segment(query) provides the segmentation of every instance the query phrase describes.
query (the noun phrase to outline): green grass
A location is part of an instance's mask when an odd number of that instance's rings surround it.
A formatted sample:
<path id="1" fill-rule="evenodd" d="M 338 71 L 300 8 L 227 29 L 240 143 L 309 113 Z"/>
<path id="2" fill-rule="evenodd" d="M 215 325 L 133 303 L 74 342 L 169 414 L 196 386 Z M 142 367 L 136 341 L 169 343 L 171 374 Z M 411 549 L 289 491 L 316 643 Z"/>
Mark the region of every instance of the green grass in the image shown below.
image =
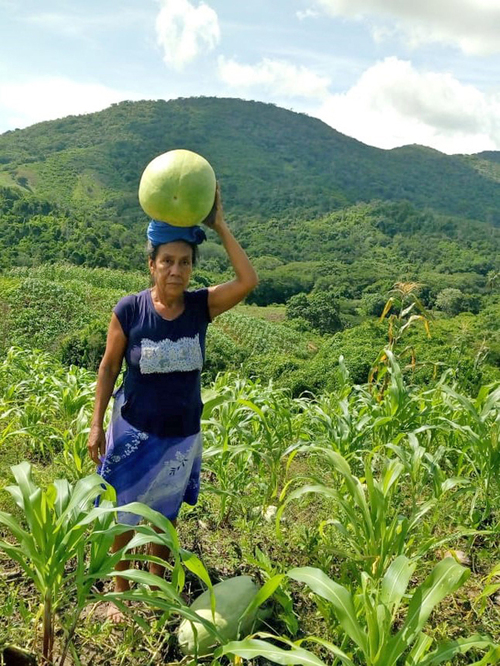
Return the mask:
<path id="1" fill-rule="evenodd" d="M 272 305 L 263 307 L 255 305 L 240 305 L 236 307 L 235 311 L 252 317 L 261 318 L 273 323 L 283 323 L 286 319 L 286 306 L 282 305 Z"/>

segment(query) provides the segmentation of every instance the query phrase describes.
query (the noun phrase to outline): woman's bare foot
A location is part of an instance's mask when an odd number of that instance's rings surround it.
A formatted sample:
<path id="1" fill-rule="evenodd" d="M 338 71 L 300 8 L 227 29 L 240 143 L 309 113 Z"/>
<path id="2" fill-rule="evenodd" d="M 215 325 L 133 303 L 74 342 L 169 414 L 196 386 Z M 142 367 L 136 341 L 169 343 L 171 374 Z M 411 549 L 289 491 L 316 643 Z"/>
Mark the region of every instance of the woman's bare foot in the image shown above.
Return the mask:
<path id="1" fill-rule="evenodd" d="M 107 606 L 106 615 L 106 619 L 110 621 L 111 623 L 116 624 L 120 624 L 125 622 L 125 615 L 118 607 L 114 602 L 110 602 Z"/>

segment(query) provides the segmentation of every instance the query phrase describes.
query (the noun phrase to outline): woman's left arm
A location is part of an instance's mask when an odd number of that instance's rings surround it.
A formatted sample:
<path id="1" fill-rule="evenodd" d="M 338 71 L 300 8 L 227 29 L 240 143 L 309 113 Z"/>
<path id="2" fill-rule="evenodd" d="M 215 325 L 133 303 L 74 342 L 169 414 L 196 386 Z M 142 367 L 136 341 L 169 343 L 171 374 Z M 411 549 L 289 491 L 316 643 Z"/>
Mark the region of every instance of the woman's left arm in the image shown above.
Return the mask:
<path id="1" fill-rule="evenodd" d="M 217 188 L 216 201 L 216 213 L 214 223 L 209 225 L 220 237 L 234 270 L 236 277 L 231 281 L 215 286 L 209 287 L 208 300 L 209 311 L 212 319 L 227 310 L 233 307 L 246 297 L 258 284 L 258 276 L 245 252 L 233 235 L 224 219 L 221 202 L 219 188 Z"/>

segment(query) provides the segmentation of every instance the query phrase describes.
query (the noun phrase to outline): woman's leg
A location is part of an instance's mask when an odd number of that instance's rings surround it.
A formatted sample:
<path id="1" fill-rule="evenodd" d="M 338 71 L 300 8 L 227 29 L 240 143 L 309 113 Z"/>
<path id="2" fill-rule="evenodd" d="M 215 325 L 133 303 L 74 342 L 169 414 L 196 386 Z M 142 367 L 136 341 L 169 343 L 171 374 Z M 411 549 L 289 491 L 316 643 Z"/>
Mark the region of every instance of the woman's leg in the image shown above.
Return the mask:
<path id="1" fill-rule="evenodd" d="M 115 537 L 111 550 L 113 554 L 128 544 L 134 534 L 134 530 L 130 530 Z M 107 618 L 116 623 L 121 623 L 124 619 L 124 615 L 120 609 L 112 602 L 108 605 L 107 614 Z M 122 592 L 127 591 L 131 588 L 128 580 L 119 576 L 115 576 L 114 589 L 115 592 Z M 130 562 L 129 560 L 122 560 L 116 564 L 115 571 L 123 571 L 129 568 Z"/>
<path id="2" fill-rule="evenodd" d="M 130 530 L 115 537 L 111 550 L 113 554 L 128 544 L 134 535 L 134 531 Z M 115 592 L 120 592 L 127 591 L 131 588 L 128 580 L 118 576 L 115 576 Z M 114 569 L 118 571 L 123 571 L 129 568 L 130 562 L 129 560 L 120 560 Z"/>
<path id="3" fill-rule="evenodd" d="M 170 549 L 166 546 L 162 544 L 151 543 L 151 554 L 164 560 L 168 560 L 170 556 Z M 165 568 L 159 564 L 151 562 L 149 565 L 149 569 L 150 573 L 163 577 L 165 572 Z M 173 526 L 176 527 L 177 523 L 177 519 L 171 521 Z M 154 527 L 156 532 L 161 533 L 161 529 Z"/>

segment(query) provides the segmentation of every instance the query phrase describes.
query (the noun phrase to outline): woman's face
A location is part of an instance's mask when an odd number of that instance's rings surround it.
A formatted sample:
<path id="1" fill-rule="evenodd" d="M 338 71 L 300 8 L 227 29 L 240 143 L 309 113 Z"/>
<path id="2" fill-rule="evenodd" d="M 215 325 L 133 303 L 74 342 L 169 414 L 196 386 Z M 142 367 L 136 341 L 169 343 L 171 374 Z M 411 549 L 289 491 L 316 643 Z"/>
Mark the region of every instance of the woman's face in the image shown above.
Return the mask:
<path id="1" fill-rule="evenodd" d="M 176 241 L 168 243 L 162 244 L 158 248 L 155 260 L 149 260 L 150 271 L 156 286 L 160 287 L 161 290 L 172 295 L 180 295 L 188 286 L 192 272 L 192 249 L 188 244 L 183 241 Z"/>

